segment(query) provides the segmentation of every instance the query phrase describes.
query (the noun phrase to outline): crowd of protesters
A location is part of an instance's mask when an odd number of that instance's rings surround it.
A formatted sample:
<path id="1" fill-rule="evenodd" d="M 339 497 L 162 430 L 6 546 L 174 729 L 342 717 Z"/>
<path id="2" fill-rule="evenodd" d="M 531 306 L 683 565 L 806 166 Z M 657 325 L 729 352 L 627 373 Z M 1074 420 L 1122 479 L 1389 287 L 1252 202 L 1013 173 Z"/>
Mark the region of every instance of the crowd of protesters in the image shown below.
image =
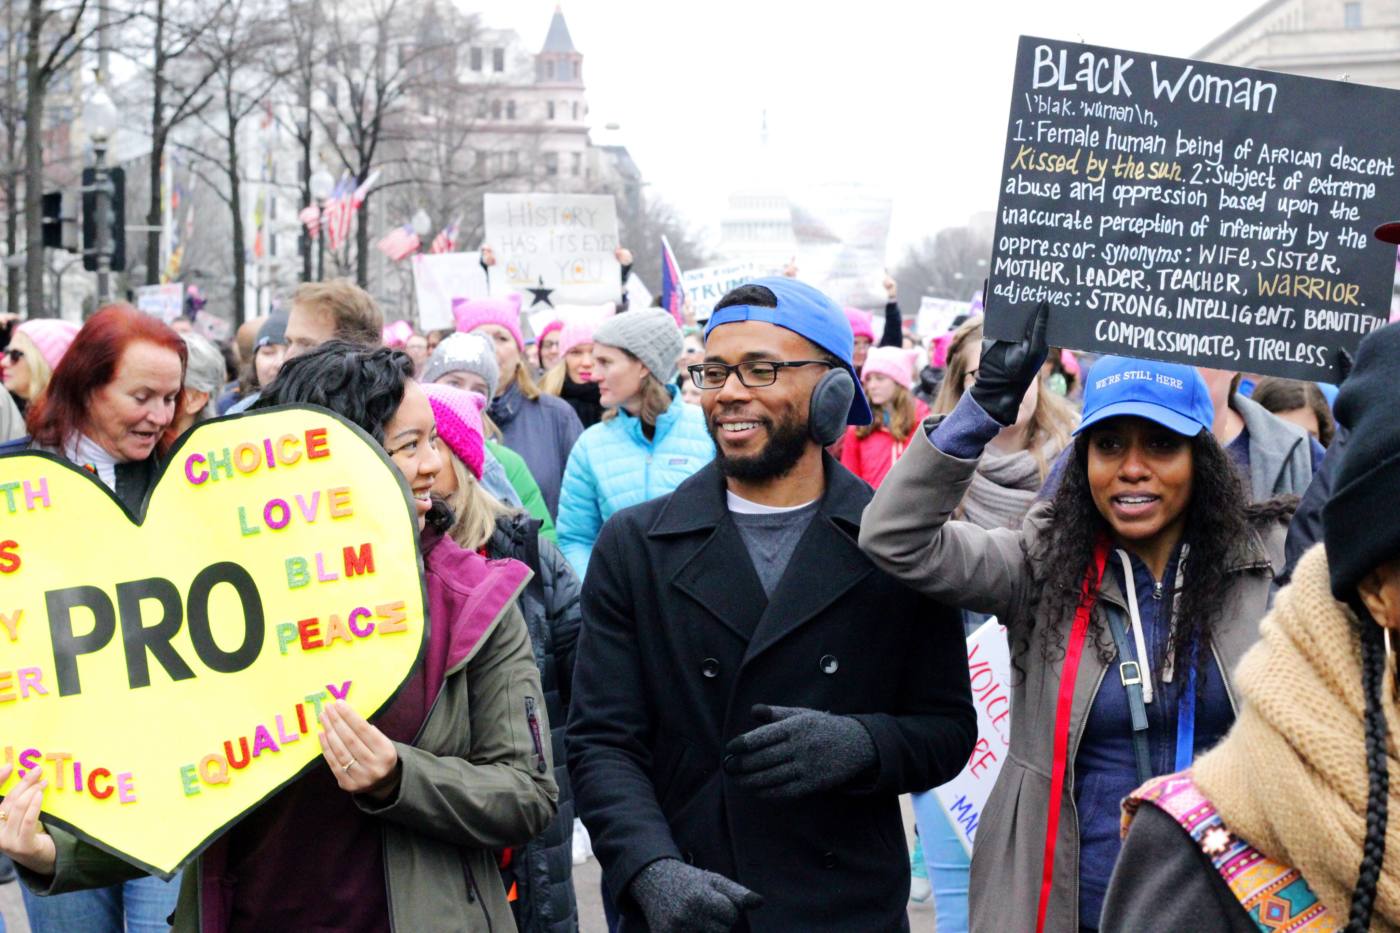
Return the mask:
<path id="1" fill-rule="evenodd" d="M 457 299 L 450 331 L 416 332 L 347 280 L 300 285 L 281 311 L 246 324 L 229 347 L 116 303 L 83 322 L 1 319 L 0 453 L 41 449 L 86 469 L 136 515 L 178 436 L 211 418 L 300 403 L 334 410 L 380 444 L 414 496 L 429 609 L 427 647 L 405 690 L 371 722 L 340 701 L 325 706 L 319 725 L 323 757 L 164 882 L 43 819 L 41 769 L 29 769 L 0 803 L 0 852 L 14 862 L 33 931 L 576 931 L 581 918 L 571 869 L 596 852 L 611 929 L 660 931 L 909 930 L 909 901 L 934 898 L 938 931 L 1400 930 L 1400 863 L 1387 855 L 1398 692 L 1389 632 L 1400 627 L 1400 527 L 1385 519 L 1400 490 L 1400 323 L 1368 335 L 1336 387 L 1145 360 L 1071 353 L 1046 346 L 1053 306 L 1034 308 L 1018 340 L 987 340 L 980 315 L 910 342 L 891 279 L 881 314 L 845 308 L 788 273 L 739 285 L 700 323 L 659 308 L 563 308 L 535 334 L 518 295 Z M 978 738 L 964 638 L 994 618 L 1004 628 L 1014 666 L 1007 751 L 968 859 L 932 789 L 962 772 Z M 913 794 L 918 834 L 911 854 L 899 801 Z"/>

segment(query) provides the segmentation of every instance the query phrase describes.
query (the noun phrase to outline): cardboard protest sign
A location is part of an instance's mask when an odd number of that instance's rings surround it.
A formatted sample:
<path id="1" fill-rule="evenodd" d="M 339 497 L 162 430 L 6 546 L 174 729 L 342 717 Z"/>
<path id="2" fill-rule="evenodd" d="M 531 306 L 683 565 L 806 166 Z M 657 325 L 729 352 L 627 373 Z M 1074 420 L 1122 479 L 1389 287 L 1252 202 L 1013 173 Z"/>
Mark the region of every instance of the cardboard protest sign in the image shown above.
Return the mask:
<path id="1" fill-rule="evenodd" d="M 532 289 L 548 289 L 550 302 L 584 304 L 618 300 L 622 290 L 621 269 L 614 253 L 619 245 L 615 204 L 612 195 L 584 195 L 535 193 L 527 194 L 484 194 L 484 242 L 493 248 L 498 261 L 492 272 L 493 284 L 528 293 Z"/>
<path id="2" fill-rule="evenodd" d="M 359 429 L 323 409 L 285 408 L 208 422 L 182 437 L 140 515 L 131 516 L 92 474 L 47 454 L 26 453 L 0 458 L 0 706 L 5 726 L 0 755 L 16 767 L 3 792 L 27 769 L 40 769 L 47 781 L 42 821 L 63 827 L 142 868 L 168 877 L 245 813 L 310 767 L 324 767 L 316 735 L 318 709 L 332 697 L 342 698 L 366 718 L 384 708 L 413 670 L 425 639 L 425 606 L 417 523 L 409 491 L 381 448 Z"/>
<path id="3" fill-rule="evenodd" d="M 424 330 L 451 329 L 456 326 L 452 312 L 452 303 L 454 298 L 480 298 L 489 296 L 488 279 L 477 252 L 468 253 L 416 254 L 412 257 L 412 264 L 420 328 Z"/>
<path id="4" fill-rule="evenodd" d="M 1010 737 L 1010 660 L 1006 629 L 992 618 L 967 638 L 972 693 L 977 715 L 978 738 L 968 764 L 955 778 L 935 789 L 935 793 L 957 831 L 959 840 L 970 855 L 974 843 L 976 830 L 990 794 L 1000 772 Z"/>
<path id="5" fill-rule="evenodd" d="M 923 296 L 917 314 L 915 328 L 918 335 L 925 339 L 945 334 L 952 329 L 954 321 L 960 316 L 967 317 L 973 314 L 972 303 Z"/>
<path id="6" fill-rule="evenodd" d="M 1400 109 L 1400 92 L 1377 88 L 1022 36 L 1018 50 L 988 300 L 988 337 L 1019 338 L 1024 322 L 1040 300 L 1053 305 L 1048 341 L 1059 346 L 1336 383 L 1338 350 L 1354 351 L 1362 336 L 1382 325 L 1389 309 L 1394 272 L 1393 247 L 1372 237 L 1374 227 L 1393 218 L 1400 194 L 1394 154 L 1400 146 L 1400 128 L 1382 116 Z"/>
<path id="7" fill-rule="evenodd" d="M 759 276 L 755 264 L 751 262 L 735 262 L 689 270 L 682 273 L 681 283 L 684 296 L 690 303 L 697 321 L 707 321 L 711 315 L 715 304 L 730 290 Z"/>
<path id="8" fill-rule="evenodd" d="M 139 286 L 136 290 L 136 305 L 138 309 L 147 314 L 154 316 L 168 324 L 184 314 L 184 287 L 177 282 L 163 284 Z"/>

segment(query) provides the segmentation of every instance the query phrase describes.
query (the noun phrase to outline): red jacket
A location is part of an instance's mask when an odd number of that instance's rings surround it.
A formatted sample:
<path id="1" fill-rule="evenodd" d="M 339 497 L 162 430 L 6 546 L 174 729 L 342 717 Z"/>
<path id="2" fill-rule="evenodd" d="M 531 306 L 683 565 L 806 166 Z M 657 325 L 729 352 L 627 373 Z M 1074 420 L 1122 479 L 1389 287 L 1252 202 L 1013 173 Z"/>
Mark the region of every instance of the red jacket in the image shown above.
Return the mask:
<path id="1" fill-rule="evenodd" d="M 886 427 L 882 426 L 863 439 L 858 437 L 856 425 L 849 427 L 843 439 L 840 459 L 842 464 L 873 487 L 878 488 L 883 479 L 911 441 L 916 441 L 921 430 L 919 426 L 929 414 L 928 405 L 915 398 L 915 431 L 902 442 L 898 442 Z"/>

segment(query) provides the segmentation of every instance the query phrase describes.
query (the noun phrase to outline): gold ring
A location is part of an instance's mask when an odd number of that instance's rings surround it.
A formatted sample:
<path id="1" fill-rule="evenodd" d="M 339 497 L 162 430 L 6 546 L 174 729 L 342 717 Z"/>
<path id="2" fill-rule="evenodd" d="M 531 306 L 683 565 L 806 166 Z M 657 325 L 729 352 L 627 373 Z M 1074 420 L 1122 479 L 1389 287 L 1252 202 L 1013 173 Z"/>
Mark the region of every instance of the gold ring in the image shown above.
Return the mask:
<path id="1" fill-rule="evenodd" d="M 2 810 L 0 810 L 0 823 L 6 823 L 8 820 L 8 814 Z"/>
<path id="2" fill-rule="evenodd" d="M 348 763 L 342 766 L 344 770 L 347 774 L 350 770 L 357 762 L 352 758 Z"/>

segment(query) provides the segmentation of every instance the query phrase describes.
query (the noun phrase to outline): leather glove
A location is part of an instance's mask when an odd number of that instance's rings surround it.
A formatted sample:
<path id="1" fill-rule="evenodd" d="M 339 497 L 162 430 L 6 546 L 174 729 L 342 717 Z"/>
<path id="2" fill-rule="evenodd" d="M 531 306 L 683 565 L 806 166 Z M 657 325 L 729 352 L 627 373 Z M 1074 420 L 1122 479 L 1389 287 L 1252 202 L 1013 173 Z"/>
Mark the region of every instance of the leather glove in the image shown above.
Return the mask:
<path id="1" fill-rule="evenodd" d="M 1003 426 L 1011 426 L 1017 419 L 1021 402 L 1048 355 L 1046 335 L 1050 308 L 1047 302 L 1041 302 L 1026 324 L 1024 336 L 1020 341 L 984 340 L 976 380 L 970 391 L 972 397 L 986 413 Z"/>
<path id="2" fill-rule="evenodd" d="M 631 883 L 628 891 L 641 908 L 651 933 L 728 933 L 739 920 L 740 911 L 757 909 L 763 902 L 760 896 L 724 876 L 692 866 L 673 858 L 664 858 L 651 863 L 641 870 Z"/>
<path id="3" fill-rule="evenodd" d="M 772 707 L 761 704 L 752 707 L 752 716 L 764 725 L 732 739 L 726 746 L 725 769 L 740 786 L 764 798 L 790 799 L 836 789 L 848 784 L 876 764 L 878 752 L 867 729 L 857 719 L 802 708 Z"/>

